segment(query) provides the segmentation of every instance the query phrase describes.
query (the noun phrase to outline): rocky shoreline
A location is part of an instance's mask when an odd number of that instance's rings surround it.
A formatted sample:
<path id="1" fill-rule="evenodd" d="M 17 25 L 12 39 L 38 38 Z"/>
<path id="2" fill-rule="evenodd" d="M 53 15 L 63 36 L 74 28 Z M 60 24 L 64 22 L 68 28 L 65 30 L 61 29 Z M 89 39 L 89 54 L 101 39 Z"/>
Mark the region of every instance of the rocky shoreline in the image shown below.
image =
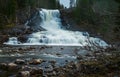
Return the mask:
<path id="1" fill-rule="evenodd" d="M 46 60 L 39 58 L 24 59 L 20 59 L 18 58 L 10 62 L 6 61 L 4 62 L 0 62 L 0 77 L 112 77 L 116 76 L 119 77 L 120 75 L 120 57 L 119 50 L 115 48 L 108 48 L 103 51 L 87 51 L 92 53 L 88 53 L 84 56 L 78 55 L 77 57 L 77 61 L 67 61 L 66 59 L 66 64 L 62 66 L 55 65 L 57 64 L 57 61 L 53 60 Z M 12 48 L 14 49 L 13 53 L 16 50 L 18 51 L 16 52 L 21 52 L 22 54 L 21 49 L 23 52 L 26 51 L 21 48 L 19 48 L 19 50 Z M 32 48 L 27 48 L 29 52 Z M 43 64 L 47 61 L 48 65 Z M 63 51 L 66 48 L 62 48 Z M 9 51 L 11 48 L 8 49 Z M 45 49 L 47 49 L 46 46 Z M 6 50 L 7 50 L 7 48 L 5 48 Z M 1 53 L 2 51 L 2 50 L 0 51 Z M 43 65 L 41 66 L 42 63 Z M 43 48 L 42 46 L 41 48 Z"/>

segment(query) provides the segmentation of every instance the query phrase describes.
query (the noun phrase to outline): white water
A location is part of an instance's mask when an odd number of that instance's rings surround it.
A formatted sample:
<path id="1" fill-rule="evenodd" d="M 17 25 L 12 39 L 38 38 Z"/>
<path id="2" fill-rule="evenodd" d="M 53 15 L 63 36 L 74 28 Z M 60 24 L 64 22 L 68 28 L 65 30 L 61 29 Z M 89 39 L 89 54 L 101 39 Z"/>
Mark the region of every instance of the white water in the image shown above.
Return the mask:
<path id="1" fill-rule="evenodd" d="M 38 26 L 40 26 L 46 30 L 47 31 L 41 31 L 30 34 L 28 39 L 26 43 L 22 43 L 18 42 L 17 38 L 14 37 L 13 39 L 13 37 L 9 39 L 9 41 L 4 44 L 19 45 L 66 45 L 79 46 L 83 46 L 90 45 L 90 42 L 89 44 L 88 40 L 91 41 L 91 42 L 101 46 L 107 46 L 107 44 L 102 40 L 98 38 L 89 37 L 89 34 L 87 32 L 85 33 L 77 31 L 70 31 L 62 29 L 62 24 L 61 22 L 59 10 L 50 10 L 42 9 L 40 12 L 39 10 L 40 16 L 42 19 L 42 21 L 40 25 Z"/>
<path id="2" fill-rule="evenodd" d="M 6 42 L 3 44 L 14 45 L 21 44 L 20 40 L 19 42 L 18 39 L 16 37 L 12 37 L 10 38 L 9 38 L 8 42 Z"/>

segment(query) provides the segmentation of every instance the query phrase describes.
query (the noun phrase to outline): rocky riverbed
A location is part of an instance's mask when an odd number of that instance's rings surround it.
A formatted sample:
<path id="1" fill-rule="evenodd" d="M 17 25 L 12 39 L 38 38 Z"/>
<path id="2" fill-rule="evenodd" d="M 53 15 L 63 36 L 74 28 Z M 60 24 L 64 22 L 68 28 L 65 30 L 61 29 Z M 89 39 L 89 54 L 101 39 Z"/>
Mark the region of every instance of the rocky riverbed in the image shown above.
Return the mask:
<path id="1" fill-rule="evenodd" d="M 109 48 L 102 50 L 96 51 L 92 51 L 88 50 L 86 51 L 81 47 L 76 47 L 58 46 L 5 46 L 0 48 L 0 77 L 116 77 L 114 76 L 119 77 L 120 75 L 120 58 L 119 49 L 113 48 Z M 66 54 L 68 55 L 65 55 Z"/>

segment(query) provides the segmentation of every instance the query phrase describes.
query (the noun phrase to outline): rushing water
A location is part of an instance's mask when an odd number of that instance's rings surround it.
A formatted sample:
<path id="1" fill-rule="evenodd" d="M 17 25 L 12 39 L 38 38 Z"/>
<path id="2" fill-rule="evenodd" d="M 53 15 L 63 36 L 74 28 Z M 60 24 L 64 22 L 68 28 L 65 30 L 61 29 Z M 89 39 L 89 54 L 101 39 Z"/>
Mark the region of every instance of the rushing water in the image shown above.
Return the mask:
<path id="1" fill-rule="evenodd" d="M 28 36 L 27 36 L 28 38 L 26 42 L 22 43 L 19 41 L 17 37 L 13 37 L 9 38 L 8 42 L 3 43 L 9 45 L 15 45 L 13 46 L 9 46 L 11 47 L 6 51 L 7 48 L 3 48 L 3 52 L 0 52 L 0 62 L 7 62 L 5 61 L 11 62 L 19 58 L 19 59 L 23 59 L 28 60 L 34 58 L 40 58 L 46 60 L 48 60 L 47 61 L 39 65 L 43 67 L 48 66 L 49 62 L 48 61 L 54 60 L 56 61 L 56 65 L 61 66 L 65 65 L 67 62 L 65 61 L 76 61 L 78 55 L 82 55 L 83 56 L 89 53 L 91 53 L 86 50 L 83 50 L 85 49 L 81 46 L 85 46 L 87 45 L 92 46 L 92 44 L 102 46 L 107 46 L 107 44 L 102 40 L 98 38 L 90 37 L 88 33 L 87 32 L 73 31 L 66 30 L 63 26 L 61 22 L 60 15 L 60 14 L 59 10 L 55 10 L 41 9 L 39 12 L 39 13 L 38 17 L 42 19 L 39 21 L 38 20 L 35 22 L 39 22 L 40 24 L 38 24 L 31 28 L 33 28 L 38 29 L 37 32 L 34 32 Z M 44 30 L 43 31 L 39 31 L 39 26 L 40 28 L 41 26 Z M 28 25 L 28 26 L 32 27 L 29 25 Z M 32 48 L 34 49 L 31 49 Z"/>
<path id="2" fill-rule="evenodd" d="M 89 37 L 89 34 L 86 32 L 73 31 L 69 31 L 64 29 L 63 28 L 60 17 L 60 13 L 59 10 L 51 10 L 43 9 L 39 11 L 40 16 L 42 20 L 41 24 L 36 26 L 39 26 L 45 29 L 45 31 L 40 31 L 30 34 L 28 39 L 26 43 L 19 43 L 21 42 L 17 40 L 17 37 L 13 37 L 9 38 L 9 41 L 3 44 L 16 45 L 64 45 L 83 46 L 90 45 L 90 43 L 94 43 L 98 45 L 99 44 L 101 46 L 106 46 L 107 44 L 102 40 L 98 38 Z"/>

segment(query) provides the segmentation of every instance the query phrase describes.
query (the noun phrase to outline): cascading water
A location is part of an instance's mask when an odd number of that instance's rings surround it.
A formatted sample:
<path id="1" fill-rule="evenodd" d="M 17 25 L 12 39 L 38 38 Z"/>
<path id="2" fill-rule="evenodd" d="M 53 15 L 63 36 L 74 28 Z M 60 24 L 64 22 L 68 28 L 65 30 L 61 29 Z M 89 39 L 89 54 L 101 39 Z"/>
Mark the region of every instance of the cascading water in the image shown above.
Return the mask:
<path id="1" fill-rule="evenodd" d="M 101 46 L 106 46 L 107 44 L 105 42 L 98 38 L 89 37 L 89 35 L 86 31 L 86 34 L 85 32 L 73 31 L 64 30 L 62 27 L 61 19 L 60 18 L 60 14 L 59 10 L 49 10 L 43 9 L 39 11 L 40 15 L 40 16 L 42 20 L 41 24 L 37 26 L 40 26 L 45 29 L 45 31 L 41 31 L 30 34 L 28 39 L 26 43 L 21 43 L 21 44 L 16 42 L 14 43 L 11 37 L 10 40 L 4 44 L 20 45 L 66 45 L 81 46 L 90 45 L 90 42 L 89 44 L 88 40 L 92 42 L 92 43 L 96 43 L 100 45 Z M 11 39 L 12 40 L 12 42 L 11 43 Z"/>

